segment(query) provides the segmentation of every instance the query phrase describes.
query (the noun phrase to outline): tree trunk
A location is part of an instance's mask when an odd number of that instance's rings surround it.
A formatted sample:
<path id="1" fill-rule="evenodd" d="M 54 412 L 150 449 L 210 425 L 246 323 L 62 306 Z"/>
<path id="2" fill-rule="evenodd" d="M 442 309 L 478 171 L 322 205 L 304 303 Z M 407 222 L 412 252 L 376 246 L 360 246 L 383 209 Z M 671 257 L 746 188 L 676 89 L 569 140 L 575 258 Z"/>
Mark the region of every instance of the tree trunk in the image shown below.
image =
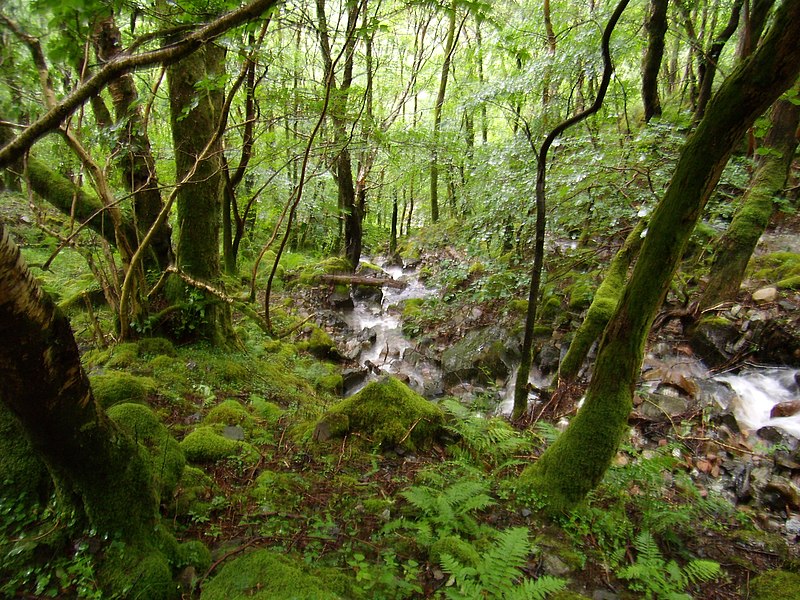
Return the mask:
<path id="1" fill-rule="evenodd" d="M 456 5 L 454 1 L 449 8 L 449 17 L 447 34 L 444 51 L 445 56 L 442 65 L 438 92 L 434 108 L 433 148 L 430 165 L 430 185 L 431 219 L 435 224 L 439 218 L 438 183 L 439 170 L 438 165 L 438 147 L 442 116 L 442 109 L 444 102 L 450 67 L 457 37 L 456 28 Z"/>
<path id="2" fill-rule="evenodd" d="M 191 173 L 189 180 L 179 189 L 177 197 L 177 222 L 178 230 L 177 267 L 192 278 L 215 286 L 219 286 L 220 268 L 219 244 L 222 202 L 221 144 L 218 139 L 204 154 L 203 151 L 215 135 L 221 114 L 223 95 L 220 79 L 224 73 L 224 49 L 209 43 L 199 51 L 167 69 L 173 142 L 175 150 L 176 176 L 179 182 Z M 193 329 L 201 337 L 206 338 L 217 344 L 225 344 L 232 336 L 231 316 L 228 306 L 207 295 L 201 315 L 197 313 Z"/>
<path id="3" fill-rule="evenodd" d="M 649 16 L 646 23 L 646 27 L 648 34 L 648 42 L 642 65 L 642 96 L 644 108 L 644 121 L 649 122 L 653 117 L 657 117 L 663 114 L 658 92 L 658 76 L 663 58 L 665 41 L 665 36 L 667 29 L 667 16 L 668 0 L 650 0 L 649 7 Z"/>
<path id="4" fill-rule="evenodd" d="M 643 241 L 642 235 L 645 229 L 647 220 L 643 218 L 631 232 L 612 260 L 601 284 L 596 291 L 583 322 L 576 332 L 559 367 L 559 385 L 573 383 L 592 345 L 599 337 L 615 311 L 624 288 L 630 266 L 636 258 Z"/>
<path id="5" fill-rule="evenodd" d="M 773 125 L 764 141 L 763 148 L 766 152 L 760 156 L 750 185 L 727 230 L 718 242 L 710 271 L 710 277 L 700 301 L 700 308 L 705 309 L 724 301 L 732 301 L 736 299 L 749 260 L 775 209 L 774 198 L 780 194 L 787 179 L 798 143 L 796 134 L 800 117 L 800 107 L 785 99 L 780 99 L 774 106 L 771 119 Z"/>
<path id="6" fill-rule="evenodd" d="M 154 224 L 163 206 L 154 160 L 132 73 L 124 73 L 118 78 L 110 82 L 108 87 L 115 111 L 116 123 L 124 125 L 120 130 L 116 152 L 118 165 L 121 170 L 123 184 L 127 190 L 133 194 L 135 219 L 140 236 L 144 236 Z M 98 23 L 95 32 L 96 53 L 102 64 L 116 58 L 122 51 L 120 43 L 121 35 L 112 15 Z M 171 230 L 166 222 L 159 226 L 150 244 L 149 258 L 144 261 L 145 269 L 153 268 L 160 271 L 166 269 L 174 260 L 171 243 Z"/>
<path id="7" fill-rule="evenodd" d="M 36 283 L 4 227 L 0 223 L 0 338 L 3 342 L 0 346 L 0 399 L 17 420 L 37 455 L 46 465 L 54 480 L 60 501 L 75 509 L 83 527 L 96 529 L 99 539 L 120 539 L 132 550 L 124 556 L 133 564 L 119 571 L 154 565 L 141 560 L 145 554 L 156 553 L 166 575 L 165 585 L 170 585 L 170 572 L 165 559 L 158 551 L 158 502 L 151 472 L 135 441 L 119 431 L 95 402 L 86 376 L 81 366 L 79 352 L 66 318 Z M 164 596 L 152 593 L 146 597 L 160 598 Z"/>
<path id="8" fill-rule="evenodd" d="M 530 485 L 554 512 L 576 505 L 601 480 L 626 433 L 634 389 L 639 376 L 648 332 L 667 291 L 690 236 L 733 150 L 747 129 L 797 78 L 800 67 L 800 1 L 784 0 L 776 12 L 773 27 L 757 50 L 727 78 L 709 104 L 705 116 L 685 145 L 665 195 L 654 212 L 638 260 L 615 313 L 605 330 L 584 404 L 567 429 L 533 466 L 522 473 L 523 485 Z"/>

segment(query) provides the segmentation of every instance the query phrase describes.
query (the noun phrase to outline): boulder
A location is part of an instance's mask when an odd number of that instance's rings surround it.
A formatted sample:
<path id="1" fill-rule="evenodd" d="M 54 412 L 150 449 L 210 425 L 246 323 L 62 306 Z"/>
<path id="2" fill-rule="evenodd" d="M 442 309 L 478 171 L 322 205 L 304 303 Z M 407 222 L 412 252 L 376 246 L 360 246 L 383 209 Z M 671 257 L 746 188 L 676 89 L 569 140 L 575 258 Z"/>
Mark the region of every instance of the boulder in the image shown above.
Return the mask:
<path id="1" fill-rule="evenodd" d="M 689 341 L 692 349 L 698 357 L 702 359 L 705 364 L 711 367 L 722 365 L 732 357 L 731 347 L 740 337 L 739 329 L 734 323 L 722 317 L 704 317 L 693 326 L 689 334 Z"/>
<path id="2" fill-rule="evenodd" d="M 519 353 L 516 344 L 511 343 L 512 337 L 508 331 L 502 328 L 492 326 L 471 331 L 442 353 L 443 382 L 447 387 L 465 381 L 476 381 L 482 383 L 493 383 L 498 379 L 505 379 L 510 374 L 513 363 L 518 359 Z"/>
<path id="3" fill-rule="evenodd" d="M 772 407 L 770 414 L 770 418 L 787 417 L 792 416 L 800 412 L 800 399 L 796 400 L 781 402 Z"/>

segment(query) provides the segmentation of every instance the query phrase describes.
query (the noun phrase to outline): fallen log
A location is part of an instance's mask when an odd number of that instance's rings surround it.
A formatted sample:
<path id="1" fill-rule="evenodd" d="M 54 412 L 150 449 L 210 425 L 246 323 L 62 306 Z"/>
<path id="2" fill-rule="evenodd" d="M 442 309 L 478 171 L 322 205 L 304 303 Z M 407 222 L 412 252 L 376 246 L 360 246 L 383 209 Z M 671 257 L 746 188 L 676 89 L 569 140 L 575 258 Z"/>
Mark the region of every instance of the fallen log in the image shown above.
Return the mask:
<path id="1" fill-rule="evenodd" d="M 344 275 L 327 274 L 319 276 L 321 281 L 332 283 L 341 283 L 354 285 L 358 285 L 382 287 L 384 286 L 401 289 L 406 287 L 406 283 L 402 281 L 398 281 L 393 279 L 386 279 L 374 277 L 353 275 Z"/>

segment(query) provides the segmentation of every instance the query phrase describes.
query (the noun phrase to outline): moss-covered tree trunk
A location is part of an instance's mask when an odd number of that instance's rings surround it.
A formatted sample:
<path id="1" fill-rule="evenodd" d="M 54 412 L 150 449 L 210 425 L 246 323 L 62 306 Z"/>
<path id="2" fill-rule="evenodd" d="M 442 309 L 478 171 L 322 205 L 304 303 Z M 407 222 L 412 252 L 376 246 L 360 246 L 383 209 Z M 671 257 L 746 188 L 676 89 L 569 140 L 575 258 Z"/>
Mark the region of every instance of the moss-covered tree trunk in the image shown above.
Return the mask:
<path id="1" fill-rule="evenodd" d="M 650 0 L 648 17 L 646 23 L 646 27 L 648 35 L 648 42 L 642 65 L 642 97 L 644 108 L 644 121 L 648 122 L 654 117 L 660 116 L 662 112 L 658 91 L 658 77 L 664 52 L 665 36 L 667 29 L 667 16 L 668 0 Z"/>
<path id="2" fill-rule="evenodd" d="M 522 476 L 524 481 L 540 494 L 551 510 L 555 511 L 575 505 L 601 480 L 626 433 L 634 389 L 639 376 L 648 332 L 667 291 L 690 236 L 732 152 L 746 130 L 796 79 L 800 70 L 800 1 L 784 0 L 776 11 L 771 29 L 757 50 L 728 77 L 707 107 L 706 114 L 684 147 L 665 195 L 654 212 L 639 257 L 617 308 L 603 335 L 593 373 L 583 406 L 565 431 Z"/>
<path id="3" fill-rule="evenodd" d="M 630 233 L 612 260 L 602 282 L 596 291 L 583 322 L 576 332 L 567 352 L 559 366 L 559 385 L 573 383 L 592 345 L 599 337 L 616 309 L 627 279 L 628 272 L 640 249 L 643 239 L 642 235 L 648 222 L 643 218 Z"/>
<path id="4" fill-rule="evenodd" d="M 700 301 L 701 310 L 724 301 L 735 300 L 744 277 L 748 262 L 775 209 L 775 198 L 779 196 L 785 185 L 798 143 L 797 130 L 800 117 L 800 107 L 787 99 L 780 99 L 773 107 L 771 118 L 771 128 L 765 139 L 762 148 L 765 152 L 760 155 L 751 183 L 727 230 L 717 243 L 708 282 Z"/>
<path id="5" fill-rule="evenodd" d="M 117 430 L 94 401 L 87 377 L 81 367 L 79 353 L 67 320 L 37 285 L 4 227 L 0 223 L 0 338 L 3 342 L 0 346 L 0 399 L 18 420 L 35 450 L 50 470 L 62 499 L 84 514 L 90 524 L 102 533 L 119 533 L 126 540 L 138 543 L 147 538 L 158 521 L 158 504 L 147 465 L 138 452 L 136 443 Z"/>
<path id="6" fill-rule="evenodd" d="M 223 103 L 224 50 L 215 44 L 206 44 L 203 48 L 167 69 L 167 77 L 169 88 L 172 136 L 175 152 L 176 178 L 180 182 L 185 180 L 177 194 L 177 224 L 178 230 L 177 267 L 192 278 L 213 286 L 219 286 L 221 273 L 219 252 L 222 200 L 221 143 L 216 135 Z M 206 338 L 217 344 L 226 344 L 232 336 L 231 316 L 228 306 L 206 295 L 201 313 L 189 313 L 188 318 L 197 318 L 192 329 L 201 337 Z"/>

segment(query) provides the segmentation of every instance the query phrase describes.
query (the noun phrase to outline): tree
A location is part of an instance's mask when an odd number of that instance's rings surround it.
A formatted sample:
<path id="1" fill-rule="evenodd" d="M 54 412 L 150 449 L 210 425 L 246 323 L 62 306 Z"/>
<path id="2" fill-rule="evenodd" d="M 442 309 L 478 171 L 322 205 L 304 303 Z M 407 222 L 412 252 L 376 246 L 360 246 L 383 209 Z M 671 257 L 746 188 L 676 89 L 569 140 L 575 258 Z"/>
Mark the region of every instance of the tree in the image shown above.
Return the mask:
<path id="1" fill-rule="evenodd" d="M 94 400 L 68 321 L 36 283 L 4 226 L 0 223 L 0 335 L 4 341 L 0 348 L 0 400 L 15 417 L 37 455 L 46 465 L 55 482 L 59 500 L 63 506 L 72 508 L 85 529 L 94 528 L 100 535 L 118 536 L 128 547 L 125 559 L 130 562 L 128 566 L 118 565 L 119 570 L 130 572 L 128 583 L 139 581 L 149 598 L 169 597 L 172 586 L 170 569 L 159 547 L 167 540 L 159 530 L 158 500 L 149 466 L 134 441 L 117 429 Z M 156 580 L 160 590 L 149 587 Z"/>
<path id="2" fill-rule="evenodd" d="M 647 48 L 642 63 L 642 99 L 644 107 L 644 121 L 648 122 L 654 117 L 660 116 L 662 112 L 658 91 L 658 77 L 664 52 L 664 42 L 667 29 L 667 18 L 668 0 L 649 0 L 649 13 L 646 23 L 648 38 Z"/>
<path id="3" fill-rule="evenodd" d="M 783 0 L 774 14 L 773 25 L 758 48 L 723 83 L 709 104 L 703 119 L 686 143 L 665 194 L 653 214 L 639 257 L 614 315 L 604 331 L 591 380 L 583 405 L 568 427 L 537 461 L 523 472 L 522 480 L 543 497 L 551 512 L 574 506 L 599 482 L 613 459 L 626 432 L 635 385 L 638 379 L 648 333 L 666 293 L 689 238 L 733 150 L 747 129 L 797 78 L 800 68 L 800 46 L 796 42 L 800 33 L 800 1 Z"/>
<path id="4" fill-rule="evenodd" d="M 800 119 L 800 107 L 791 98 L 781 98 L 772 108 L 771 127 L 760 149 L 756 162 L 756 168 L 749 187 L 728 228 L 715 245 L 715 253 L 710 269 L 709 280 L 699 302 L 699 308 L 703 310 L 722 302 L 735 300 L 744 277 L 748 262 L 776 207 L 775 199 L 782 192 L 790 170 L 798 143 L 797 130 Z M 796 98 L 800 89 L 796 86 L 791 94 Z"/>

